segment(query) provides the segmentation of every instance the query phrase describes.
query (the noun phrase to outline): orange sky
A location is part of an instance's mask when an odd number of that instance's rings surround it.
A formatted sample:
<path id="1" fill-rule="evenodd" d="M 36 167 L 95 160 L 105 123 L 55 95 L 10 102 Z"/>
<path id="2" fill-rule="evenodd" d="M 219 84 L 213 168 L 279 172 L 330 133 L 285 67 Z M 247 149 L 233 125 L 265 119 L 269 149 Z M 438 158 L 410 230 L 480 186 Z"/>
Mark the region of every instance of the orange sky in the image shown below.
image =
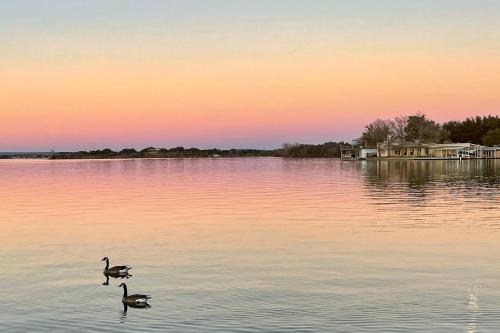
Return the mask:
<path id="1" fill-rule="evenodd" d="M 421 112 L 438 121 L 463 118 L 467 116 L 499 113 L 500 46 L 493 32 L 499 28 L 500 7 L 486 1 L 476 3 L 462 1 L 450 12 L 452 3 L 413 5 L 385 4 L 387 10 L 394 12 L 394 18 L 366 2 L 366 9 L 333 2 L 321 2 L 308 6 L 306 1 L 294 1 L 290 8 L 258 1 L 256 8 L 250 9 L 240 0 L 216 12 L 196 2 L 179 3 L 150 1 L 143 6 L 126 2 L 121 5 L 113 1 L 103 7 L 91 1 L 79 5 L 80 14 L 74 14 L 76 2 L 70 2 L 52 13 L 46 8 L 23 10 L 21 6 L 0 4 L 0 22 L 5 15 L 0 34 L 0 111 L 3 126 L 0 134 L 0 151 L 17 150 L 63 150 L 159 146 L 277 147 L 284 142 L 294 141 L 316 143 L 333 140 L 351 140 L 358 136 L 366 123 L 374 119 Z M 213 0 L 214 5 L 228 2 Z"/>

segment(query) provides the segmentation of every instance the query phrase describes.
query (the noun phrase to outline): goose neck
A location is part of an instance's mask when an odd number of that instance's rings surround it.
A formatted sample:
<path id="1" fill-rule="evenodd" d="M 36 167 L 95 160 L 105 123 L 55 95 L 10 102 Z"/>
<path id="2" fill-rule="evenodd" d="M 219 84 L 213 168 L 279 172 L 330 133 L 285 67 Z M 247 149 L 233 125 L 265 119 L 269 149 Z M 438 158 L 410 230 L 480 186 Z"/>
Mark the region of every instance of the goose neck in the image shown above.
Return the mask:
<path id="1" fill-rule="evenodd" d="M 127 297 L 128 293 L 127 292 L 127 287 L 124 283 L 123 288 L 123 297 Z"/>

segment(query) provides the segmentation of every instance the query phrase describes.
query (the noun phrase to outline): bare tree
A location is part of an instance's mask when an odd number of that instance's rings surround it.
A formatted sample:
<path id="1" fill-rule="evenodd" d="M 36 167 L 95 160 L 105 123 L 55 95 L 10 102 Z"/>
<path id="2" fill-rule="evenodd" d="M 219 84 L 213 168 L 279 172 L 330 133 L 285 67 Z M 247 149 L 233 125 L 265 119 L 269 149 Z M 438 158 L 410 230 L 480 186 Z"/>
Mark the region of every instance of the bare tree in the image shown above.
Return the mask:
<path id="1" fill-rule="evenodd" d="M 365 130 L 362 135 L 361 138 L 362 141 L 366 141 L 370 146 L 376 146 L 377 142 L 381 142 L 386 141 L 388 137 L 391 132 L 392 124 L 392 120 L 386 120 L 378 119 L 365 126 Z"/>
<path id="2" fill-rule="evenodd" d="M 408 125 L 408 116 L 404 115 L 394 117 L 394 121 L 392 123 L 391 134 L 392 132 L 392 138 L 402 144 L 405 142 L 406 132 L 406 128 Z"/>

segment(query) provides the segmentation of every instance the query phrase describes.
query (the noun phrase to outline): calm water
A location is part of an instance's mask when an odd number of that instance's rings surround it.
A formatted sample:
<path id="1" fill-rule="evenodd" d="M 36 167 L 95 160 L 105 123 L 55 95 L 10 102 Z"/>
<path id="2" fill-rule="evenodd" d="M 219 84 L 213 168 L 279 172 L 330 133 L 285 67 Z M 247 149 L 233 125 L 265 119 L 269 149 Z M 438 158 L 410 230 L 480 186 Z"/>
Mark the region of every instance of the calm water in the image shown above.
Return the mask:
<path id="1" fill-rule="evenodd" d="M 466 161 L 344 162 L 337 160 L 301 160 L 263 158 L 259 159 L 194 159 L 87 161 L 0 161 L 0 275 L 1 291 L 0 330 L 8 332 L 98 331 L 103 332 L 153 331 L 198 332 L 499 332 L 500 318 L 500 161 Z M 100 259 L 109 255 L 112 264 L 128 264 L 134 267 L 127 282 L 130 292 L 148 293 L 153 296 L 150 309 L 130 308 L 125 312 L 121 304 L 120 280 L 111 279 L 106 287 Z"/>

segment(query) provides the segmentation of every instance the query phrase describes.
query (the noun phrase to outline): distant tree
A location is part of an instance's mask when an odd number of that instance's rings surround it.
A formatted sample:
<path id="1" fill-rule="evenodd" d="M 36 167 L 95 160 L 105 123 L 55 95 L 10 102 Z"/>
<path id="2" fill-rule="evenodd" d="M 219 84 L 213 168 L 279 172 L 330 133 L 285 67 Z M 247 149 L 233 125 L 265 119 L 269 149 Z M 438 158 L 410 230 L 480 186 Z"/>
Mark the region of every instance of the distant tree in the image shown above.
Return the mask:
<path id="1" fill-rule="evenodd" d="M 142 153 L 146 153 L 155 152 L 158 150 L 154 147 L 150 147 L 146 148 L 140 151 Z"/>
<path id="2" fill-rule="evenodd" d="M 195 148 L 184 149 L 183 147 L 178 147 L 170 149 L 164 148 L 158 149 L 150 147 L 142 150 L 138 152 L 134 149 L 130 148 L 124 149 L 117 153 L 109 149 L 66 153 L 62 152 L 51 154 L 50 159 L 68 159 L 101 158 L 113 158 L 117 157 L 126 158 L 173 158 L 194 157 L 199 158 L 212 156 L 216 154 L 226 157 L 266 156 L 271 156 L 282 157 L 282 151 L 278 149 L 274 150 L 242 149 L 221 150 L 216 148 L 212 149 L 203 150 Z"/>
<path id="3" fill-rule="evenodd" d="M 396 141 L 402 144 L 405 140 L 406 136 L 406 128 L 408 125 L 408 119 L 409 117 L 405 115 L 401 115 L 403 116 L 398 116 L 393 119 L 395 120 L 391 122 L 391 136 L 395 142 Z"/>
<path id="4" fill-rule="evenodd" d="M 449 134 L 449 139 L 453 142 L 468 142 L 477 144 L 481 144 L 483 136 L 484 136 L 490 131 L 500 128 L 500 117 L 491 115 L 482 117 L 479 116 L 467 118 L 463 121 L 450 121 L 444 124 L 443 127 Z"/>
<path id="5" fill-rule="evenodd" d="M 378 142 L 382 142 L 387 141 L 391 133 L 391 130 L 394 126 L 393 121 L 387 120 L 378 119 L 365 126 L 365 130 L 362 134 L 360 138 L 361 142 L 367 142 L 368 146 L 375 147 Z"/>
<path id="6" fill-rule="evenodd" d="M 124 148 L 126 149 L 122 149 L 119 153 L 120 154 L 130 154 L 137 153 L 137 151 L 135 149 L 131 148 Z"/>
<path id="7" fill-rule="evenodd" d="M 440 126 L 440 138 L 439 143 L 448 143 L 452 142 L 450 136 L 450 131 L 445 128 L 442 126 Z"/>
<path id="8" fill-rule="evenodd" d="M 285 157 L 297 157 L 301 145 L 297 143 L 284 143 L 282 147 L 282 156 Z"/>
<path id="9" fill-rule="evenodd" d="M 185 155 L 189 157 L 201 157 L 205 156 L 204 151 L 197 148 L 190 148 L 185 150 Z"/>
<path id="10" fill-rule="evenodd" d="M 329 142 L 316 145 L 310 144 L 285 143 L 281 151 L 281 157 L 302 158 L 319 158 L 336 157 L 340 157 L 340 143 Z"/>
<path id="11" fill-rule="evenodd" d="M 496 128 L 498 129 L 491 130 L 487 132 L 488 133 L 484 135 L 481 140 L 483 144 L 489 146 L 500 145 L 500 128 Z"/>
<path id="12" fill-rule="evenodd" d="M 408 117 L 408 122 L 405 128 L 405 139 L 408 141 L 417 141 L 422 142 L 426 141 L 435 142 L 441 142 L 441 129 L 439 124 L 434 121 L 429 119 L 423 114 L 415 114 Z"/>
<path id="13" fill-rule="evenodd" d="M 220 150 L 216 148 L 211 148 L 213 149 L 208 149 L 207 152 L 207 154 L 211 156 L 212 155 L 219 155 L 221 154 L 221 150 Z"/>
<path id="14" fill-rule="evenodd" d="M 181 147 L 177 147 L 170 149 L 170 151 L 175 152 L 182 152 L 186 149 L 185 148 L 180 146 Z"/>
<path id="15" fill-rule="evenodd" d="M 105 158 L 110 158 L 114 157 L 117 153 L 108 148 L 101 150 L 100 154 L 100 157 Z"/>

